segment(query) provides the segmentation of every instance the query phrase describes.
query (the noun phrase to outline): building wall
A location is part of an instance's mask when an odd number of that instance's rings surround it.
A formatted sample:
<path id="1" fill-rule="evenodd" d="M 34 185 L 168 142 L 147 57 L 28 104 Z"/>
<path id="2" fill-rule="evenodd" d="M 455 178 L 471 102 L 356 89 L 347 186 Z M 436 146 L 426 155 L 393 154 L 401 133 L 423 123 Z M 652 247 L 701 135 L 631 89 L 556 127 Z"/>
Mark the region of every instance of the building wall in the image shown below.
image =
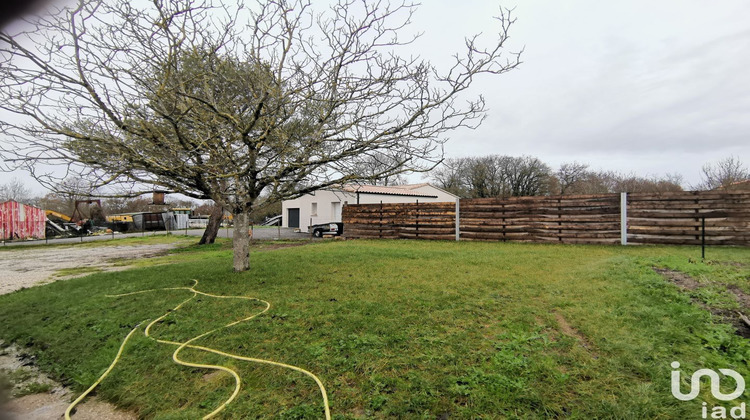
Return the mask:
<path id="1" fill-rule="evenodd" d="M 438 198 L 430 199 L 420 200 L 420 202 L 455 202 L 459 197 L 431 185 L 424 185 L 424 186 L 416 188 L 412 191 L 414 191 L 430 195 L 434 195 Z"/>
<path id="2" fill-rule="evenodd" d="M 299 228 L 303 231 L 308 231 L 308 226 L 328 222 L 342 222 L 342 209 L 345 204 L 357 204 L 357 194 L 338 190 L 319 190 L 292 200 L 286 200 L 282 202 L 282 227 L 289 227 L 288 209 L 299 209 Z M 418 199 L 420 203 L 427 202 L 455 202 L 456 197 L 451 194 L 434 187 L 427 185 L 412 190 L 412 191 L 435 196 L 438 198 L 364 193 L 359 193 L 359 204 L 376 204 L 381 202 L 385 204 L 394 203 L 415 203 Z"/>
<path id="3" fill-rule="evenodd" d="M 341 210 L 345 204 L 349 203 L 353 204 L 357 202 L 356 194 L 339 191 L 319 190 L 314 192 L 292 200 L 286 200 L 282 202 L 282 227 L 289 227 L 288 209 L 299 208 L 299 226 L 302 231 L 306 231 L 312 220 L 312 224 L 340 221 Z M 334 213 L 335 209 L 338 213 L 338 219 L 337 221 Z M 337 207 L 338 208 L 334 208 L 334 202 Z"/>
<path id="4" fill-rule="evenodd" d="M 13 201 L 0 203 L 0 237 L 2 240 L 23 239 L 33 238 L 41 239 L 45 238 L 46 215 L 44 210 Z"/>

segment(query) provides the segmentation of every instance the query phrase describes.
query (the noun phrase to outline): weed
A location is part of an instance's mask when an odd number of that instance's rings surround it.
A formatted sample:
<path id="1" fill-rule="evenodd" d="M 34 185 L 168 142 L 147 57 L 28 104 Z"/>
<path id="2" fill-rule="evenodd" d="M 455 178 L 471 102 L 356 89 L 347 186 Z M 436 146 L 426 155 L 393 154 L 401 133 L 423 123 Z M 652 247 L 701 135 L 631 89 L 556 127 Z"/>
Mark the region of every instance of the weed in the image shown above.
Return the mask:
<path id="1" fill-rule="evenodd" d="M 22 386 L 22 387 L 13 393 L 13 397 L 16 398 L 22 397 L 28 395 L 43 393 L 47 393 L 52 389 L 52 385 L 45 383 L 36 382 L 32 382 Z"/>

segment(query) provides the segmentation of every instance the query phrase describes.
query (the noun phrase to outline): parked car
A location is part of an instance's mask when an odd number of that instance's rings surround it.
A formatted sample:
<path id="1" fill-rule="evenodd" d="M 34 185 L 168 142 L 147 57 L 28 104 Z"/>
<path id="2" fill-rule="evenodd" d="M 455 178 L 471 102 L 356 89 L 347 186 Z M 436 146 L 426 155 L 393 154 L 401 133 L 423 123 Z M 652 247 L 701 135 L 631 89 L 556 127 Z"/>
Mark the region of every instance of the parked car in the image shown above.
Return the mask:
<path id="1" fill-rule="evenodd" d="M 337 222 L 332 222 L 328 223 L 318 224 L 310 226 L 311 231 L 312 229 L 313 236 L 318 237 L 323 237 L 323 235 L 331 235 L 338 236 L 343 234 L 343 223 Z"/>

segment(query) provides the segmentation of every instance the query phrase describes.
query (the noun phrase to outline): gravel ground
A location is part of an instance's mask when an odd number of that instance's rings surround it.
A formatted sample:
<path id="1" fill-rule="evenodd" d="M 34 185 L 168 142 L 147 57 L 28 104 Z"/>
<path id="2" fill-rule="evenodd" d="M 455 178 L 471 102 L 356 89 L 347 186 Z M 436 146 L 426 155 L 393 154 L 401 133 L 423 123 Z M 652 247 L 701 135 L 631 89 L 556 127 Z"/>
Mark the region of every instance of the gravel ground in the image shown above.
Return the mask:
<path id="1" fill-rule="evenodd" d="M 0 252 L 0 294 L 6 294 L 22 288 L 26 288 L 59 280 L 68 279 L 76 276 L 56 277 L 55 273 L 62 269 L 89 268 L 104 271 L 124 270 L 128 267 L 114 266 L 113 261 L 117 260 L 150 257 L 163 254 L 175 245 L 169 244 L 152 244 L 150 245 L 85 247 L 58 247 L 25 249 L 21 247 L 11 250 Z"/>
<path id="2" fill-rule="evenodd" d="M 178 230 L 170 232 L 163 231 L 143 232 L 138 233 L 94 235 L 81 237 L 59 238 L 54 238 L 47 240 L 0 241 L 3 247 L 15 247 L 45 244 L 43 245 L 62 244 L 77 244 L 83 242 L 89 242 L 121 238 L 151 236 L 162 235 L 169 233 L 179 235 L 202 236 L 205 229 L 189 229 L 187 230 Z M 255 227 L 253 230 L 253 238 L 257 240 L 300 239 L 310 239 L 309 233 L 299 232 L 295 229 L 289 228 L 265 227 Z M 222 227 L 218 233 L 217 237 L 224 238 L 231 238 L 233 233 L 232 229 Z"/>
<path id="3" fill-rule="evenodd" d="M 73 395 L 71 391 L 57 383 L 38 371 L 13 345 L 0 352 L 0 374 L 4 372 L 22 370 L 27 373 L 24 380 L 16 385 L 14 389 L 21 389 L 25 385 L 33 383 L 47 384 L 52 388 L 49 392 L 33 394 L 11 399 L 4 407 L 0 407 L 0 420 L 38 420 L 59 419 L 63 418 L 68 405 L 78 395 Z M 78 420 L 134 420 L 138 417 L 134 413 L 118 410 L 111 404 L 98 400 L 95 396 L 87 399 L 76 407 L 74 418 Z"/>

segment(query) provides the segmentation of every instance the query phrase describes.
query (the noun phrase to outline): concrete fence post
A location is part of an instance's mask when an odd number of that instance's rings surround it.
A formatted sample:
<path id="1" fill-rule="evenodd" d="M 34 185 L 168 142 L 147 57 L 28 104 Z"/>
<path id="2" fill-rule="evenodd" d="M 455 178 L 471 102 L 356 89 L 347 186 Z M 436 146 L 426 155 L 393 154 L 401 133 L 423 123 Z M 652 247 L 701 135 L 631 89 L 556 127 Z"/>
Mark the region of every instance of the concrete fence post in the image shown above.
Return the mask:
<path id="1" fill-rule="evenodd" d="M 621 239 L 621 245 L 627 245 L 627 192 L 622 192 L 620 196 L 620 221 L 621 233 L 620 231 Z"/>
<path id="2" fill-rule="evenodd" d="M 460 241 L 460 198 L 456 198 L 455 207 L 455 239 L 456 241 Z"/>

